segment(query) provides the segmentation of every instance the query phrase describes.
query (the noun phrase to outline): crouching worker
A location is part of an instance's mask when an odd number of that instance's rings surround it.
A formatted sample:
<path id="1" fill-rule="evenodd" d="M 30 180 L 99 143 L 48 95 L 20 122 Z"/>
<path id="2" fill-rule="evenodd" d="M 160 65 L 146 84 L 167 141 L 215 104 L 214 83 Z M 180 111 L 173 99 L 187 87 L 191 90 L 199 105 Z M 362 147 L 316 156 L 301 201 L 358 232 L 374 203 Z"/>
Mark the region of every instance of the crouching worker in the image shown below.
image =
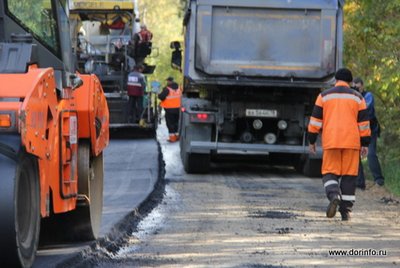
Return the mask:
<path id="1" fill-rule="evenodd" d="M 323 91 L 317 98 L 308 127 L 308 136 L 310 153 L 316 153 L 316 142 L 319 131 L 322 131 L 322 142 L 323 152 L 322 169 L 323 181 L 327 197 L 330 203 L 327 208 L 326 214 L 328 218 L 334 217 L 338 206 L 343 221 L 349 220 L 355 198 L 356 183 L 358 172 L 360 153 L 364 158 L 368 152 L 368 145 L 370 141 L 370 133 L 369 118 L 367 108 L 365 101 L 360 93 L 350 88 L 349 84 L 351 83 L 353 79 L 351 71 L 345 68 L 341 68 L 335 73 L 336 83 L 333 88 Z"/>

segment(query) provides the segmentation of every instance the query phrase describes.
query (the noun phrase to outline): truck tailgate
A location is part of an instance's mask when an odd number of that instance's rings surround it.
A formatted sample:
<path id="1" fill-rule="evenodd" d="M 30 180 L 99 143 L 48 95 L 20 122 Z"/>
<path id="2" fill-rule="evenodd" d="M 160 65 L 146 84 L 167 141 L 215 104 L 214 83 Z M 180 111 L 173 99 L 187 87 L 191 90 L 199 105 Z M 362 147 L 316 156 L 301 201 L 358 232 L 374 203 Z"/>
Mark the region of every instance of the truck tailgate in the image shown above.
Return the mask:
<path id="1" fill-rule="evenodd" d="M 336 43 L 337 1 L 330 1 L 331 5 L 327 5 L 323 0 L 320 6 L 313 4 L 308 8 L 304 4 L 308 1 L 296 1 L 303 2 L 302 6 L 296 6 L 295 1 L 249 1 L 253 3 L 259 2 L 259 6 L 253 5 L 242 6 L 236 1 L 204 1 L 200 1 L 197 11 L 196 32 L 196 68 L 210 75 L 226 75 L 255 76 L 277 78 L 321 79 L 333 73 L 337 67 Z M 275 5 L 268 6 L 269 2 Z"/>

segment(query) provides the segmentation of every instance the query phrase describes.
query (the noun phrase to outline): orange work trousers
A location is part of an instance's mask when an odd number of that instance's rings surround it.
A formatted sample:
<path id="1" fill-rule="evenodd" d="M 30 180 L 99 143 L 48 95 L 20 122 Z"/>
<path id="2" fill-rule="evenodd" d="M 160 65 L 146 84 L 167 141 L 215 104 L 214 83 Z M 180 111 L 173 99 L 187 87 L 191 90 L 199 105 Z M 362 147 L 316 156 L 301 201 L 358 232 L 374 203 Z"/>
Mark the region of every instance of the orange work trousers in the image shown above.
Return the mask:
<path id="1" fill-rule="evenodd" d="M 354 149 L 324 149 L 323 153 L 322 170 L 322 174 L 326 174 L 330 173 L 341 176 L 342 175 L 357 176 L 358 172 L 360 156 L 360 150 Z"/>

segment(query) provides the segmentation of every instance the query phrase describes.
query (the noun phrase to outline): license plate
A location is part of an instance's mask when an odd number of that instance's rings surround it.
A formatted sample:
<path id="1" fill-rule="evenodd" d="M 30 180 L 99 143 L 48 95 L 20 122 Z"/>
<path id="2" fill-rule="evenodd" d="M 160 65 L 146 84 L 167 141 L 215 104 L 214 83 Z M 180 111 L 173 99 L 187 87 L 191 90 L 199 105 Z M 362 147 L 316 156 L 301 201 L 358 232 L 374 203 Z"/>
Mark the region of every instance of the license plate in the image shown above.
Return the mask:
<path id="1" fill-rule="evenodd" d="M 258 109 L 246 109 L 246 116 L 249 117 L 260 117 L 271 118 L 275 118 L 279 115 L 278 114 L 277 110 Z"/>

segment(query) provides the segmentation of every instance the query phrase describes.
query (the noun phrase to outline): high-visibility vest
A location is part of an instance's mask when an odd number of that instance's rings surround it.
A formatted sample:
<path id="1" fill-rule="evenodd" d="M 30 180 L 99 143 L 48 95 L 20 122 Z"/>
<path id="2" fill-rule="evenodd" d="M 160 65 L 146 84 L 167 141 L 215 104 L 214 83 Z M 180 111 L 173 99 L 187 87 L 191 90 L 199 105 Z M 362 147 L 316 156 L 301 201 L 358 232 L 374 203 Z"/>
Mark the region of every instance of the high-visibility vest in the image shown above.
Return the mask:
<path id="1" fill-rule="evenodd" d="M 349 88 L 348 84 L 342 82 L 338 82 L 335 87 L 324 91 L 319 95 L 316 101 L 308 127 L 308 132 L 316 136 L 322 128 L 322 145 L 323 149 L 360 149 L 360 145 L 369 143 L 370 135 L 370 126 L 367 107 L 362 95 L 354 90 Z"/>
<path id="2" fill-rule="evenodd" d="M 169 90 L 168 96 L 164 99 L 166 100 L 161 101 L 161 107 L 166 108 L 180 108 L 181 104 L 181 98 L 182 94 L 180 88 L 179 88 L 176 90 L 173 89 L 169 87 L 166 88 Z"/>

